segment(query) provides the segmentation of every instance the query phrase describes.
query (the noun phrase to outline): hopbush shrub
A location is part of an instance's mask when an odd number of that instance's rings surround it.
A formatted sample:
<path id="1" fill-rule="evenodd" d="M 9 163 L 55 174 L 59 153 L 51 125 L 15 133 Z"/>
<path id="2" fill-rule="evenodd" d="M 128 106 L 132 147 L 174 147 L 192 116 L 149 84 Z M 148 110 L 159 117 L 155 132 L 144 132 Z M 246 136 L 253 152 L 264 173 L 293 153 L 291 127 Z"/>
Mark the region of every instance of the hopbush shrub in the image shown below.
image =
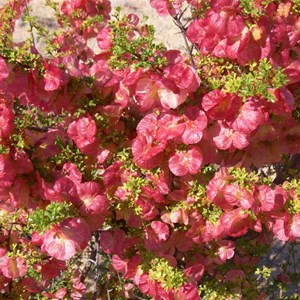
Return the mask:
<path id="1" fill-rule="evenodd" d="M 280 289 L 280 299 L 300 299 L 297 295 L 284 294 L 284 286 L 297 278 L 278 266 L 280 274 L 264 288 L 260 281 L 270 278 L 272 269 L 261 265 L 261 259 L 269 250 L 274 238 L 295 244 L 300 236 L 300 186 L 299 178 L 300 128 L 300 46 L 300 1 L 204 0 L 149 0 L 160 16 L 170 15 L 182 34 L 186 53 L 156 43 L 154 29 L 134 14 L 124 14 L 118 9 L 112 13 L 109 0 L 64 0 L 61 6 L 48 0 L 46 4 L 54 9 L 59 28 L 52 33 L 30 15 L 29 0 L 10 0 L 1 8 L 0 45 L 0 267 L 0 299 L 118 299 L 193 300 L 200 299 L 266 299 Z M 21 16 L 31 27 L 31 38 L 21 43 L 15 43 L 12 37 L 16 22 Z M 45 42 L 45 52 L 39 52 L 36 47 L 36 35 Z M 190 20 L 183 25 L 183 13 L 190 10 Z M 89 39 L 96 39 L 97 47 L 93 50 L 88 43 Z"/>

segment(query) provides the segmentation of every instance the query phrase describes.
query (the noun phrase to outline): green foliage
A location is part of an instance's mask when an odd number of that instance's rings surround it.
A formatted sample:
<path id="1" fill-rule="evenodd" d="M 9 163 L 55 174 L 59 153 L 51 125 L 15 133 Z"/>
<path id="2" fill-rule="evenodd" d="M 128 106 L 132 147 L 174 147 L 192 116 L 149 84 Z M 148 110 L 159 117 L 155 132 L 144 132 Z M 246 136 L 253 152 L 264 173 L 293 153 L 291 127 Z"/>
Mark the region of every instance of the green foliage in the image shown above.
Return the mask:
<path id="1" fill-rule="evenodd" d="M 127 208 L 131 208 L 136 215 L 138 215 L 141 213 L 142 209 L 140 206 L 135 203 L 135 200 L 137 200 L 139 196 L 142 192 L 141 188 L 146 185 L 148 184 L 148 180 L 144 178 L 140 177 L 129 176 L 127 182 L 120 188 L 126 192 L 127 194 L 128 192 L 126 201 L 117 201 L 116 209 L 118 210 L 122 210 Z"/>
<path id="2" fill-rule="evenodd" d="M 36 232 L 42 233 L 48 230 L 53 224 L 57 224 L 66 219 L 66 218 L 75 217 L 79 214 L 76 209 L 72 204 L 64 202 L 52 202 L 44 209 L 37 208 L 37 209 L 29 214 L 27 224 L 27 228 L 29 232 L 34 231 L 38 231 Z"/>
<path id="3" fill-rule="evenodd" d="M 27 107 L 20 105 L 18 99 L 17 99 L 14 106 L 15 116 L 14 122 L 15 128 L 15 133 L 11 136 L 11 140 L 14 146 L 19 149 L 28 148 L 28 146 L 23 138 L 26 129 L 38 132 L 47 132 L 51 128 L 56 127 L 61 121 L 63 117 L 63 114 L 59 115 L 52 113 L 44 113 L 40 111 L 37 107 L 31 107 L 27 106 Z"/>
<path id="4" fill-rule="evenodd" d="M 269 268 L 265 266 L 264 265 L 262 269 L 257 268 L 255 272 L 256 275 L 262 276 L 264 280 L 267 280 L 271 275 L 272 270 Z"/>
<path id="5" fill-rule="evenodd" d="M 294 190 L 295 196 L 300 196 L 300 180 L 298 179 L 292 179 L 292 180 L 284 185 L 285 189 L 288 190 Z"/>
<path id="6" fill-rule="evenodd" d="M 74 269 L 72 269 L 72 263 L 70 263 L 67 270 L 61 273 L 61 275 L 53 279 L 50 284 L 46 291 L 44 291 L 41 293 L 38 293 L 31 295 L 30 299 L 33 300 L 46 300 L 50 298 L 43 296 L 43 293 L 44 292 L 52 293 L 56 293 L 59 289 L 63 288 L 67 288 L 68 293 L 64 296 L 63 300 L 71 300 L 70 292 L 72 288 L 72 278 L 74 274 Z"/>
<path id="7" fill-rule="evenodd" d="M 230 173 L 232 176 L 232 181 L 233 183 L 237 183 L 240 187 L 248 189 L 250 191 L 252 191 L 252 186 L 263 181 L 262 183 L 267 185 L 271 185 L 273 181 L 271 177 L 264 174 L 264 175 L 263 179 L 261 179 L 259 174 L 255 172 L 250 172 L 245 169 L 245 168 L 231 167 L 233 168 L 229 168 Z"/>
<path id="8" fill-rule="evenodd" d="M 200 285 L 199 286 L 198 291 L 199 295 L 202 300 L 235 300 L 240 299 L 240 298 L 239 294 L 234 293 L 234 283 L 228 282 L 224 282 L 218 281 L 216 278 L 212 278 L 208 276 L 205 276 L 202 280 Z"/>
<path id="9" fill-rule="evenodd" d="M 9 150 L 10 152 L 9 147 L 6 147 L 5 145 L 0 144 L 0 154 L 9 154 Z"/>
<path id="10" fill-rule="evenodd" d="M 45 5 L 51 8 L 54 12 L 55 19 L 56 19 L 58 23 L 62 24 L 63 28 L 67 28 L 70 24 L 70 18 L 65 15 L 61 14 L 60 8 L 61 6 L 60 2 L 58 2 L 51 0 L 45 0 Z M 49 46 L 51 45 L 47 45 L 47 47 Z"/>
<path id="11" fill-rule="evenodd" d="M 2 15 L 1 13 L 0 36 L 0 55 L 4 58 L 9 62 L 21 67 L 25 70 L 37 70 L 41 72 L 43 68 L 40 54 L 31 53 L 30 49 L 34 42 L 32 31 L 33 28 L 32 23 L 37 21 L 29 16 L 29 9 L 26 7 L 24 14 L 24 22 L 29 22 L 31 35 L 29 39 L 24 42 L 21 46 L 13 45 L 12 35 L 14 20 L 16 16 L 16 11 L 8 6 L 6 6 Z M 49 36 L 49 34 L 45 32 L 45 36 Z M 40 26 L 44 30 L 48 30 L 44 28 Z"/>
<path id="12" fill-rule="evenodd" d="M 57 138 L 55 144 L 61 148 L 61 152 L 50 159 L 50 161 L 55 163 L 58 165 L 62 165 L 67 162 L 71 162 L 75 164 L 79 170 L 83 173 L 85 172 L 87 166 L 85 161 L 88 157 L 86 155 L 82 154 L 80 150 L 75 146 L 67 143 L 66 144 L 59 138 Z"/>
<path id="13" fill-rule="evenodd" d="M 252 172 L 246 172 L 248 171 L 244 168 L 240 168 L 234 167 L 229 169 L 230 173 L 233 177 L 232 180 L 236 183 L 241 187 L 246 187 L 250 185 L 251 186 L 255 183 L 257 183 L 259 179 L 259 177 L 256 173 Z"/>
<path id="14" fill-rule="evenodd" d="M 114 18 L 110 23 L 112 29 L 113 41 L 113 45 L 111 50 L 113 54 L 109 62 L 111 67 L 117 69 L 123 69 L 127 67 L 140 68 L 138 67 L 147 68 L 159 68 L 165 65 L 167 61 L 165 57 L 161 53 L 165 51 L 165 47 L 161 44 L 155 44 L 155 31 L 153 25 L 143 25 L 143 33 L 137 33 L 137 28 L 136 28 L 125 23 L 128 21 L 126 15 L 121 19 L 120 14 L 121 9 L 117 8 Z M 131 36 L 136 35 L 135 38 Z"/>
<path id="15" fill-rule="evenodd" d="M 36 107 L 25 107 L 20 105 L 17 100 L 14 108 L 16 113 L 15 124 L 18 130 L 23 130 L 27 128 L 29 129 L 36 130 L 42 132 L 46 132 L 50 128 L 52 128 L 61 122 L 63 118 L 63 114 L 46 113 L 42 112 Z"/>
<path id="16" fill-rule="evenodd" d="M 150 182 L 146 179 L 147 178 L 130 176 L 127 181 L 121 188 L 132 193 L 134 197 L 134 199 L 137 199 L 141 193 L 142 191 L 142 187 L 147 185 Z"/>
<path id="17" fill-rule="evenodd" d="M 45 44 L 45 49 L 48 56 L 54 57 L 60 56 L 59 50 L 61 46 L 52 42 L 57 32 L 52 32 L 45 26 L 38 21 L 38 17 L 31 15 L 31 8 L 27 4 L 23 16 L 23 22 L 28 23 L 30 28 L 28 30 L 31 34 L 30 38 L 28 39 L 27 43 L 35 46 L 36 40 L 42 40 Z M 54 14 L 58 22 L 62 24 L 66 27 L 69 25 L 69 19 L 61 14 L 59 9 L 58 4 L 50 0 L 46 0 L 45 4 L 54 10 Z M 33 31 L 34 29 L 35 35 L 33 35 Z"/>
<path id="18" fill-rule="evenodd" d="M 204 219 L 208 220 L 211 224 L 216 224 L 220 218 L 223 212 L 222 209 L 217 206 L 209 200 L 207 199 L 206 194 L 206 190 L 204 186 L 197 181 L 193 181 L 191 189 L 189 190 L 188 197 L 191 197 L 195 199 L 195 201 L 192 206 L 191 208 L 194 208 L 198 210 L 203 217 Z"/>
<path id="19" fill-rule="evenodd" d="M 37 265 L 41 265 L 42 261 L 43 261 L 40 252 L 36 251 L 33 247 L 28 249 L 26 244 L 19 243 L 17 244 L 12 244 L 10 248 L 10 251 L 5 254 L 9 257 L 14 257 L 12 258 L 19 257 L 23 258 L 27 261 L 26 262 L 27 267 L 28 265 L 27 276 L 34 278 L 36 281 L 40 281 L 42 277 L 41 273 L 34 267 Z"/>
<path id="20" fill-rule="evenodd" d="M 293 295 L 286 297 L 285 297 L 282 299 L 289 300 L 300 300 L 300 294 L 298 293 L 294 293 Z"/>
<path id="21" fill-rule="evenodd" d="M 34 267 L 30 265 L 27 272 L 27 276 L 32 278 L 38 282 L 42 279 L 41 273 L 39 271 L 35 270 L 35 268 Z"/>
<path id="22" fill-rule="evenodd" d="M 206 175 L 207 176 L 208 174 L 211 175 L 215 173 L 216 171 L 216 167 L 213 165 L 208 164 L 201 168 L 201 173 Z"/>
<path id="23" fill-rule="evenodd" d="M 16 16 L 16 11 L 8 5 L 4 7 L 4 11 L 1 15 L 0 34 L 0 51 L 5 48 L 12 48 L 12 35 L 13 29 L 12 25 L 14 20 Z"/>
<path id="24" fill-rule="evenodd" d="M 258 18 L 266 13 L 265 12 L 265 11 L 269 4 L 273 2 L 275 2 L 278 0 L 265 0 L 261 2 L 259 7 L 256 5 L 254 0 L 240 0 L 240 5 L 244 14 L 252 16 L 254 18 Z"/>
<path id="25" fill-rule="evenodd" d="M 293 4 L 294 4 L 293 7 L 293 11 L 297 13 L 300 13 L 300 0 L 292 0 Z"/>
<path id="26" fill-rule="evenodd" d="M 202 80 L 202 85 L 205 89 L 205 93 L 217 89 L 223 89 L 223 92 L 236 93 L 246 101 L 248 97 L 259 97 L 267 99 L 269 101 L 274 102 L 275 98 L 273 92 L 288 82 L 282 68 L 278 67 L 275 71 L 271 64 L 266 58 L 257 63 L 255 62 L 249 65 L 244 66 L 240 66 L 228 60 L 209 56 L 209 55 L 202 56 L 200 55 L 198 59 L 198 73 Z"/>
<path id="27" fill-rule="evenodd" d="M 255 7 L 254 2 L 253 0 L 240 0 L 240 5 L 244 14 L 250 15 L 254 17 L 258 17 L 260 16 L 260 12 L 259 8 Z"/>
<path id="28" fill-rule="evenodd" d="M 202 7 L 197 9 L 193 7 L 191 10 L 192 16 L 193 19 L 197 19 L 205 17 L 206 12 L 210 9 L 210 2 L 208 1 L 204 1 L 201 0 L 198 2 L 202 2 Z"/>
<path id="29" fill-rule="evenodd" d="M 78 102 L 78 107 L 79 107 L 74 114 L 75 117 L 78 118 L 84 115 L 86 115 L 87 112 L 94 113 L 96 107 L 101 104 L 101 99 L 97 98 L 88 99 L 84 98 L 85 99 L 80 99 Z M 95 118 L 98 117 L 98 118 L 103 117 L 99 113 L 95 113 Z M 101 121 L 103 121 L 102 118 Z"/>
<path id="30" fill-rule="evenodd" d="M 275 101 L 274 95 L 272 92 L 273 89 L 277 89 L 284 85 L 288 82 L 282 68 L 277 68 L 274 72 L 273 66 L 269 63 L 267 59 L 262 59 L 259 64 L 255 63 L 252 63 L 249 68 L 249 72 L 245 72 L 238 76 L 236 73 L 231 74 L 227 76 L 223 88 L 225 92 L 233 93 L 237 93 L 245 101 L 249 97 L 261 97 L 266 99 L 271 102 Z"/>
<path id="31" fill-rule="evenodd" d="M 200 207 L 200 212 L 203 217 L 211 223 L 216 225 L 221 216 L 223 212 L 220 208 L 212 203 L 210 203 L 208 204 Z"/>
<path id="32" fill-rule="evenodd" d="M 289 211 L 289 213 L 293 215 L 300 214 L 300 198 L 297 199 L 293 198 L 294 199 L 289 199 L 289 200 L 286 205 Z"/>
<path id="33" fill-rule="evenodd" d="M 196 180 L 195 180 L 190 183 L 191 187 L 189 191 L 188 196 L 191 197 L 195 198 L 196 202 L 198 200 L 201 200 L 201 198 L 205 197 L 206 193 L 206 191 L 205 187 Z"/>
<path id="34" fill-rule="evenodd" d="M 197 71 L 202 81 L 201 85 L 205 90 L 205 92 L 209 92 L 222 86 L 223 86 L 227 76 L 232 73 L 238 74 L 242 72 L 239 65 L 233 63 L 229 60 L 208 55 L 201 55 L 199 51 L 195 55 L 197 59 L 197 63 L 198 67 Z"/>
<path id="35" fill-rule="evenodd" d="M 121 161 L 122 163 L 122 164 L 121 168 L 124 170 L 130 170 L 130 172 L 135 172 L 138 168 L 134 162 L 133 161 L 132 153 L 131 152 L 131 148 L 122 148 L 116 155 L 116 159 Z"/>
<path id="36" fill-rule="evenodd" d="M 288 191 L 292 190 L 293 192 L 293 197 L 289 199 L 288 200 L 285 204 L 290 214 L 300 214 L 300 180 L 298 179 L 293 179 L 292 181 L 286 184 L 285 184 L 284 188 Z"/>
<path id="37" fill-rule="evenodd" d="M 149 271 L 149 277 L 151 280 L 155 280 L 161 283 L 162 287 L 167 290 L 172 289 L 176 290 L 177 291 L 185 282 L 184 274 L 183 271 L 169 265 L 169 264 L 165 259 L 157 258 L 156 258 L 151 261 L 151 268 Z"/>
<path id="38" fill-rule="evenodd" d="M 81 28 L 81 30 L 87 29 L 92 27 L 95 23 L 102 23 L 103 21 L 103 16 L 101 15 L 96 15 L 92 17 L 90 17 L 88 18 L 83 21 L 80 28 Z"/>
<path id="39" fill-rule="evenodd" d="M 10 212 L 3 209 L 1 209 L 0 212 L 0 229 L 3 228 L 5 228 L 11 230 L 12 226 L 16 221 L 17 220 L 19 215 L 19 211 L 18 210 L 13 213 Z"/>
<path id="40" fill-rule="evenodd" d="M 22 67 L 22 69 L 26 71 L 31 70 L 37 70 L 41 73 L 43 71 L 43 67 L 41 63 L 41 58 L 39 54 L 35 54 L 31 53 L 28 51 L 29 43 L 25 43 L 22 47 L 6 48 L 1 48 L 1 43 L 0 46 L 0 55 L 8 61 L 8 62 L 16 64 L 18 66 Z"/>

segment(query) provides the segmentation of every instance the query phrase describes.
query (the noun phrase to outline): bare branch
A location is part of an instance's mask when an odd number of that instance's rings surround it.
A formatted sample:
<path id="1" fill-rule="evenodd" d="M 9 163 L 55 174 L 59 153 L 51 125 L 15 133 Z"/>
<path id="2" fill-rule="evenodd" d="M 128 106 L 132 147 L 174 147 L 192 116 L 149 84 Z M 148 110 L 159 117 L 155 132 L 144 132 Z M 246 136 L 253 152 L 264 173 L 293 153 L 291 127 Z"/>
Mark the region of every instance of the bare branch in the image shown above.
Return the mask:
<path id="1" fill-rule="evenodd" d="M 184 10 L 173 17 L 173 21 L 175 25 L 179 28 L 184 40 L 185 46 L 185 48 L 187 52 L 191 63 L 194 69 L 195 68 L 196 70 L 196 65 L 192 53 L 193 45 L 191 46 L 188 41 L 186 34 L 186 27 L 187 23 L 183 25 L 181 19 L 183 15 L 186 11 L 188 7 L 187 6 Z"/>
<path id="2" fill-rule="evenodd" d="M 36 48 L 35 39 L 33 31 L 34 27 L 31 21 L 30 12 L 30 10 L 27 3 L 27 0 L 24 0 L 25 8 L 25 12 L 28 18 L 28 22 L 30 27 L 30 33 L 32 41 L 34 48 Z"/>

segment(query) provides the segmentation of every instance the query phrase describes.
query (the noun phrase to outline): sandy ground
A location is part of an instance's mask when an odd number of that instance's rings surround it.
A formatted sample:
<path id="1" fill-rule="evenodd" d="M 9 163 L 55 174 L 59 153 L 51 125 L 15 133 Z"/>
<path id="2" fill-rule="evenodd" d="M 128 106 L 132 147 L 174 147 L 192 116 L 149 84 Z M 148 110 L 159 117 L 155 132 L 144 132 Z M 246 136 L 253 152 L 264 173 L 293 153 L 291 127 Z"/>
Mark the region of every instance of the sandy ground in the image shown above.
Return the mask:
<path id="1" fill-rule="evenodd" d="M 173 23 L 172 18 L 168 16 L 164 17 L 159 16 L 156 12 L 150 5 L 150 0 L 112 0 L 113 7 L 119 6 L 124 8 L 124 12 L 133 12 L 139 16 L 148 16 L 149 18 L 147 22 L 155 26 L 157 35 L 157 41 L 162 42 L 170 48 L 180 49 L 183 45 L 183 40 L 176 25 Z"/>
<path id="2" fill-rule="evenodd" d="M 173 22 L 171 17 L 164 17 L 158 16 L 155 10 L 150 5 L 150 0 L 111 0 L 113 9 L 120 5 L 123 13 L 135 13 L 141 18 L 143 15 L 148 17 L 147 23 L 154 25 L 157 35 L 157 42 L 163 42 L 168 48 L 179 49 L 183 49 L 183 39 L 177 27 Z M 54 19 L 53 10 L 45 6 L 45 0 L 32 0 L 29 6 L 31 7 L 33 16 L 37 16 L 38 22 L 47 26 L 50 28 L 56 28 L 56 23 Z M 14 36 L 14 41 L 24 41 L 29 35 L 28 31 L 29 27 L 21 19 L 17 23 L 17 27 Z M 41 42 L 37 42 L 37 46 L 39 50 L 43 48 L 43 44 Z M 7 2 L 7 0 L 0 0 L 0 6 Z M 64 0 L 57 0 L 57 2 L 61 4 Z"/>

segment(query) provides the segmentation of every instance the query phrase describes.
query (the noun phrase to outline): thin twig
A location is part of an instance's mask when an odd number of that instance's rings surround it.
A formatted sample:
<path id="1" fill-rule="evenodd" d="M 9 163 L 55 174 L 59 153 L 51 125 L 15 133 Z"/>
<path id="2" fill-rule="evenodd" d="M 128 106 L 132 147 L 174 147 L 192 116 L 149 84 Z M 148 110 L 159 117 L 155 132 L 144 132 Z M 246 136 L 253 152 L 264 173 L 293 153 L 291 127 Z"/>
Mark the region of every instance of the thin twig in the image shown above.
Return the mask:
<path id="1" fill-rule="evenodd" d="M 182 13 L 178 14 L 177 15 L 173 17 L 173 21 L 175 25 L 179 28 L 184 40 L 186 50 L 188 54 L 190 60 L 193 67 L 194 68 L 196 69 L 196 65 L 194 61 L 194 59 L 192 53 L 192 49 L 188 41 L 186 34 L 186 27 L 182 24 L 181 19 L 182 16 L 185 11 L 185 9 Z"/>
<path id="2" fill-rule="evenodd" d="M 294 274 L 297 274 L 297 271 L 295 259 L 295 253 L 294 244 L 291 244 L 292 252 L 292 258 L 293 262 Z"/>
<path id="3" fill-rule="evenodd" d="M 282 253 L 284 248 L 286 247 L 287 243 L 284 243 L 284 244 L 280 250 L 281 251 L 278 250 L 276 255 L 271 259 L 274 261 L 280 253 L 281 255 Z"/>
<path id="4" fill-rule="evenodd" d="M 96 283 L 95 291 L 94 292 L 93 296 L 93 300 L 95 300 L 98 298 L 99 294 L 98 282 L 99 276 L 99 268 L 100 270 L 99 261 L 99 241 L 98 243 L 100 233 L 98 232 L 96 232 L 94 238 L 95 241 L 93 246 L 94 246 L 90 256 L 89 260 L 95 264 L 94 273 L 94 279 Z"/>
<path id="5" fill-rule="evenodd" d="M 28 17 L 28 21 L 30 28 L 30 33 L 32 40 L 32 42 L 35 49 L 36 47 L 35 40 L 33 32 L 33 28 L 34 28 L 32 24 L 30 15 L 29 10 L 29 8 L 27 4 L 27 0 L 24 0 L 25 6 L 25 10 L 26 14 Z"/>
<path id="6" fill-rule="evenodd" d="M 133 292 L 132 294 L 136 299 L 141 300 L 146 300 L 146 298 L 143 298 L 137 295 Z"/>
<path id="7" fill-rule="evenodd" d="M 183 11 L 178 14 L 178 19 L 181 19 L 184 14 L 190 6 L 186 6 Z"/>
<path id="8" fill-rule="evenodd" d="M 112 290 L 107 289 L 107 294 L 108 300 L 110 300 L 110 293 Z"/>
<path id="9" fill-rule="evenodd" d="M 54 128 L 50 126 L 46 127 L 40 127 L 42 128 L 35 126 L 28 126 L 27 129 L 34 131 L 40 132 L 44 133 L 42 132 L 47 132 L 52 128 Z"/>

